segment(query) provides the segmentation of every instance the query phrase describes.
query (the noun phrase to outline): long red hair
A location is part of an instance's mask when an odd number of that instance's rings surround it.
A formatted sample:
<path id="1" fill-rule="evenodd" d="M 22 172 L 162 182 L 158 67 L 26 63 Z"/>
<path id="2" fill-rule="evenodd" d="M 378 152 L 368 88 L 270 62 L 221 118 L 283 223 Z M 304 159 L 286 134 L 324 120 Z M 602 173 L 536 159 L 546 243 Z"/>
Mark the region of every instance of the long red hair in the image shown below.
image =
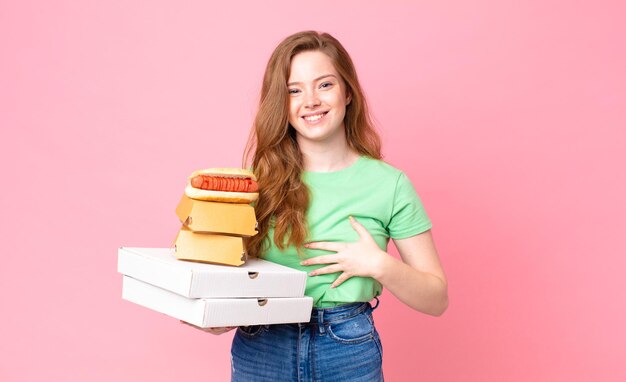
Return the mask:
<path id="1" fill-rule="evenodd" d="M 321 51 L 331 58 L 337 71 L 346 85 L 347 93 L 351 95 L 351 102 L 346 108 L 344 123 L 348 147 L 362 155 L 381 160 L 381 146 L 380 139 L 373 126 L 368 110 L 367 104 L 352 61 L 344 47 L 331 34 L 306 31 L 291 35 L 282 41 L 273 52 L 266 67 L 260 96 L 259 107 L 244 155 L 244 166 L 252 165 L 259 185 L 259 198 L 255 206 L 259 233 L 248 240 L 247 247 L 249 255 L 260 257 L 268 247 L 271 239 L 280 250 L 292 245 L 296 247 L 299 254 L 307 238 L 306 212 L 309 204 L 309 191 L 301 179 L 303 168 L 302 156 L 297 143 L 295 130 L 289 123 L 289 96 L 287 83 L 290 75 L 291 61 L 294 56 L 303 51 Z M 268 238 L 268 231 L 274 225 L 274 238 Z"/>

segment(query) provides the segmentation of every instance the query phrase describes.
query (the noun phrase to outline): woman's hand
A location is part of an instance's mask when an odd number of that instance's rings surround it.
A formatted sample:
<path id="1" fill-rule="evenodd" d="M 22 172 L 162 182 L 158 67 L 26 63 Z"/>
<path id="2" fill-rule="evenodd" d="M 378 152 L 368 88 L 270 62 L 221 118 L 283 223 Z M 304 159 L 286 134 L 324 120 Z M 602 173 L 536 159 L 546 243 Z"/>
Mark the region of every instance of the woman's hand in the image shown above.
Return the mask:
<path id="1" fill-rule="evenodd" d="M 184 324 L 192 327 L 205 332 L 210 333 L 214 335 L 220 335 L 236 328 L 237 327 L 216 327 L 202 328 L 192 324 L 186 322 L 181 320 L 180 322 Z"/>
<path id="2" fill-rule="evenodd" d="M 306 248 L 323 250 L 335 252 L 335 254 L 323 255 L 311 258 L 301 262 L 300 265 L 331 264 L 325 267 L 320 268 L 309 273 L 309 276 L 339 272 L 342 272 L 336 280 L 332 283 L 331 288 L 335 288 L 350 278 L 354 276 L 370 277 L 377 278 L 377 273 L 380 268 L 380 265 L 388 254 L 380 249 L 365 227 L 358 222 L 352 217 L 350 217 L 350 222 L 353 228 L 359 234 L 359 241 L 351 243 L 329 242 L 315 242 L 304 244 Z"/>

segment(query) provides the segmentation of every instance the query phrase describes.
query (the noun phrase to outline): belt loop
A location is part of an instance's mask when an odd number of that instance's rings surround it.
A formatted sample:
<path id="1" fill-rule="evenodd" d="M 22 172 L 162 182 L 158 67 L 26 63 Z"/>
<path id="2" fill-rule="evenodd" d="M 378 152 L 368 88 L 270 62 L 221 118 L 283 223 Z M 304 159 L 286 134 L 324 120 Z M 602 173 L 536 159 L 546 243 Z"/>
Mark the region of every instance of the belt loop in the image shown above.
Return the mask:
<path id="1" fill-rule="evenodd" d="M 380 302 L 378 298 L 379 297 L 374 297 L 376 301 L 375 307 L 374 305 L 372 308 L 372 310 L 374 310 L 378 307 Z"/>
<path id="2" fill-rule="evenodd" d="M 323 319 L 324 314 L 324 310 L 320 309 L 318 312 L 318 326 L 320 334 L 324 334 L 325 333 L 324 318 Z"/>

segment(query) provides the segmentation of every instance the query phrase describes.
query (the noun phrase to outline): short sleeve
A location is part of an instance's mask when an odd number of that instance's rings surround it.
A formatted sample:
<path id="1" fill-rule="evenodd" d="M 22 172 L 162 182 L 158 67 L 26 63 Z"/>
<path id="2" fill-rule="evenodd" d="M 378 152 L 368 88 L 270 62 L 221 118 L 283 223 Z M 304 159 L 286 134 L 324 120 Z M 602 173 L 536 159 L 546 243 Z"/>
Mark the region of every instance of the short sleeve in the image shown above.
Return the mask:
<path id="1" fill-rule="evenodd" d="M 402 172 L 397 181 L 395 190 L 391 217 L 387 228 L 392 239 L 404 239 L 424 232 L 432 228 L 432 224 L 424 209 L 420 199 L 408 177 Z"/>

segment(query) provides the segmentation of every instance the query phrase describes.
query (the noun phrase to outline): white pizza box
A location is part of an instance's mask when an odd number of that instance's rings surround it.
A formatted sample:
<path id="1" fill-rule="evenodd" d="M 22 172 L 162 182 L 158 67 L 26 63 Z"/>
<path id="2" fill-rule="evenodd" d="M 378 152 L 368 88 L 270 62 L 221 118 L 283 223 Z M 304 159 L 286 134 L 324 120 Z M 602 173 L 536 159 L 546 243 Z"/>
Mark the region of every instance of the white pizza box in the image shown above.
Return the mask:
<path id="1" fill-rule="evenodd" d="M 213 298 L 209 299 L 201 298 L 188 298 L 172 292 L 124 275 L 122 297 L 126 300 L 167 315 L 203 328 L 210 327 L 239 326 L 286 323 L 309 322 L 313 303 L 312 297 L 284 298 Z"/>
<path id="2" fill-rule="evenodd" d="M 139 248 L 121 247 L 118 251 L 118 269 L 120 273 L 189 298 L 235 298 L 304 297 L 307 274 L 301 271 L 260 259 L 252 258 L 248 259 L 245 264 L 237 267 L 231 266 L 178 260 L 174 254 L 174 248 Z"/>

